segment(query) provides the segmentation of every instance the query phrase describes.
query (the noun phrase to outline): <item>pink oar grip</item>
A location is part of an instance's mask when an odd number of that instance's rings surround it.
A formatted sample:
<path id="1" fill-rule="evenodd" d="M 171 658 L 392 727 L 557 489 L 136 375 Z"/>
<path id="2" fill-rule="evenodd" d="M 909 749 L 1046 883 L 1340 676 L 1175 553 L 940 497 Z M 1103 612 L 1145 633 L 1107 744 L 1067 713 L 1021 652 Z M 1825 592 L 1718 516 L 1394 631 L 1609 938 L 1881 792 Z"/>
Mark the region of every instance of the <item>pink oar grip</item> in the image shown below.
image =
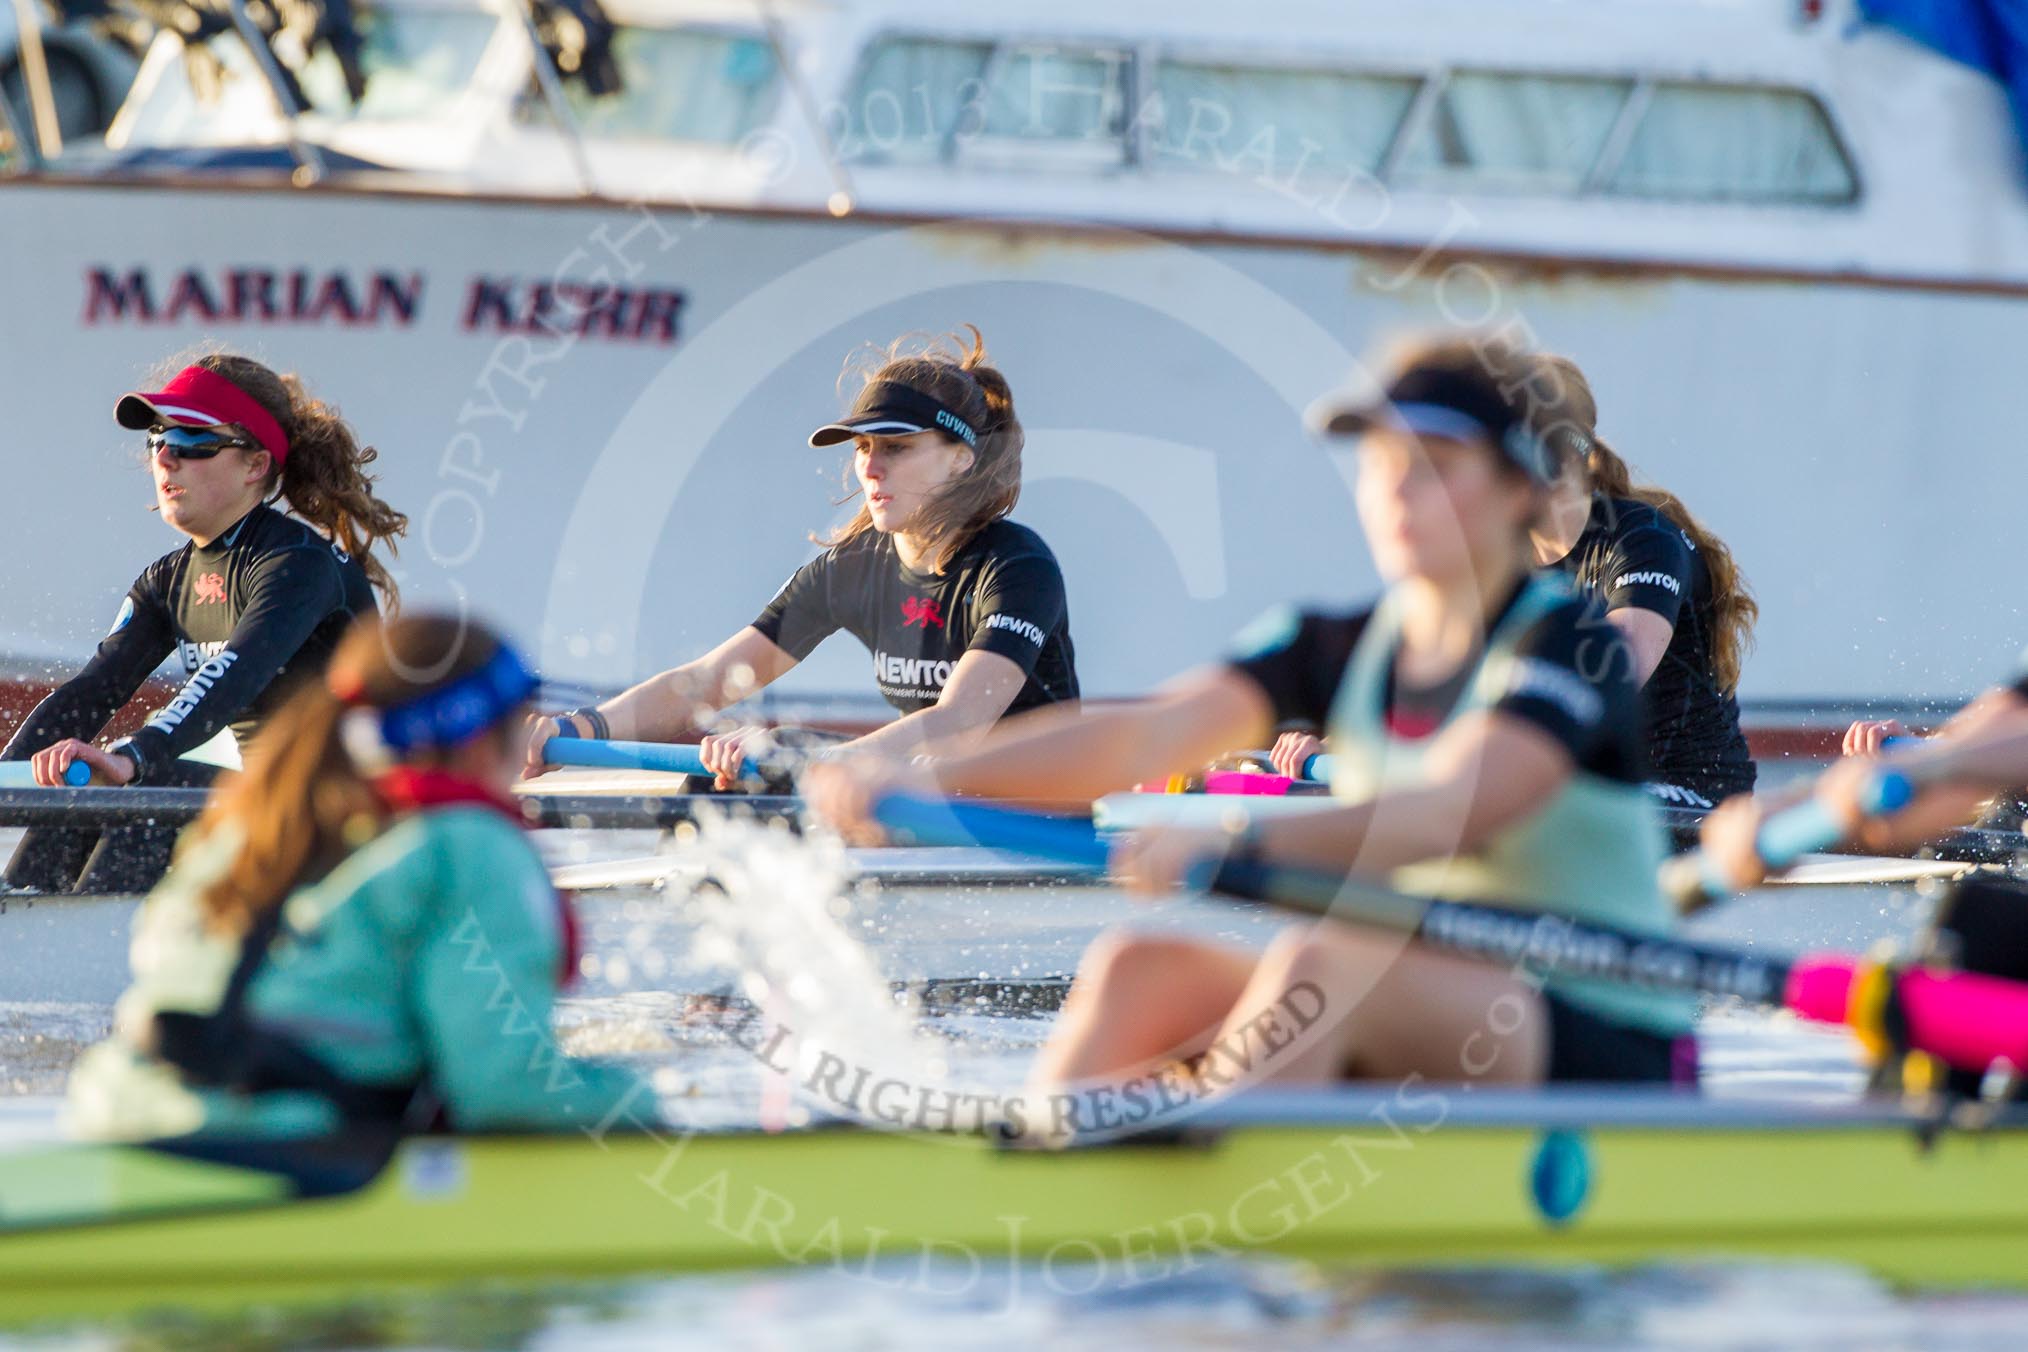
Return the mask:
<path id="1" fill-rule="evenodd" d="M 1805 956 L 1792 965 L 1783 1001 L 1788 1009 L 1810 1020 L 1841 1025 L 1845 1023 L 1857 964 L 1851 958 L 1832 956 Z"/>
<path id="2" fill-rule="evenodd" d="M 1901 977 L 1900 992 L 1913 1046 L 1956 1066 L 1981 1072 L 2001 1059 L 2018 1069 L 2028 1070 L 2028 989 L 2013 981 L 1970 973 L 1934 972 L 1917 969 Z"/>
<path id="3" fill-rule="evenodd" d="M 1211 794 L 1284 796 L 1288 794 L 1294 780 L 1275 774 L 1238 771 L 1208 771 L 1204 777 L 1204 792 Z"/>
<path id="4" fill-rule="evenodd" d="M 1919 968 L 1900 973 L 1897 985 L 1910 1046 L 1963 1070 L 1983 1071 L 1999 1060 L 2028 1070 L 2028 985 L 1973 973 L 1932 971 Z M 1785 1002 L 1789 1008 L 1808 1019 L 1844 1024 L 1859 964 L 1849 957 L 1806 957 L 1792 966 Z"/>

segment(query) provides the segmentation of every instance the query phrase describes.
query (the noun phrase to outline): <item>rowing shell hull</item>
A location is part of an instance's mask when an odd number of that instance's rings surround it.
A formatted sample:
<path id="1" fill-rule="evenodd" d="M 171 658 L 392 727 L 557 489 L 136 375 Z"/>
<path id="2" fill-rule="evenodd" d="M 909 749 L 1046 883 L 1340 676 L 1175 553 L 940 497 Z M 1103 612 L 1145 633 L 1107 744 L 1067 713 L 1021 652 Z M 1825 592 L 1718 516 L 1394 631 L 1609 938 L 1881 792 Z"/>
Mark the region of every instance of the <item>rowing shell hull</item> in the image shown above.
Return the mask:
<path id="1" fill-rule="evenodd" d="M 414 1140 L 359 1193 L 313 1201 L 291 1200 L 273 1177 L 127 1147 L 56 1146 L 0 1159 L 0 1309 L 9 1320 L 164 1303 L 226 1305 L 373 1285 L 406 1286 L 479 1277 L 581 1275 L 794 1265 L 902 1273 L 949 1292 L 1013 1255 L 1062 1288 L 1082 1288 L 1099 1276 L 1148 1280 L 1218 1254 L 1262 1250 L 1363 1264 L 1634 1263 L 1689 1258 L 1813 1259 L 1858 1263 L 1894 1280 L 1941 1285 L 2028 1283 L 2028 1133 L 1948 1134 L 1925 1149 L 1909 1122 L 1887 1115 L 1811 1113 L 1789 1118 L 1644 1097 L 1582 1096 L 1553 1111 L 1487 1109 L 1499 1096 L 1422 1088 L 1391 1095 L 1329 1095 L 1330 1111 L 1234 1123 L 1204 1139 L 1043 1152 L 1009 1151 L 979 1138 L 824 1129 L 775 1134 Z M 1589 1168 L 1585 1179 L 1560 1171 L 1576 1212 L 1562 1225 L 1548 1221 L 1535 1198 L 1546 1128 Z M 183 1207 L 187 1213 L 100 1223 L 56 1224 L 58 1216 Z"/>

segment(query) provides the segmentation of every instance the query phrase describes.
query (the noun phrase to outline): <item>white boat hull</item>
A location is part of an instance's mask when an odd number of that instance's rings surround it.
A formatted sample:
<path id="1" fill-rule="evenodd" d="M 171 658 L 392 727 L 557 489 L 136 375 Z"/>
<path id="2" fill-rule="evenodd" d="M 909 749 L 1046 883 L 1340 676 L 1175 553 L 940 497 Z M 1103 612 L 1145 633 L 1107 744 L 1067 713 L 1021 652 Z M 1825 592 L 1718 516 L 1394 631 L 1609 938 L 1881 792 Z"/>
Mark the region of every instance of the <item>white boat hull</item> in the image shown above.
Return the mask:
<path id="1" fill-rule="evenodd" d="M 411 598 L 468 603 L 538 649 L 551 677 L 609 689 L 694 654 L 751 620 L 836 514 L 838 456 L 802 444 L 809 426 L 836 413 L 839 359 L 857 344 L 973 321 L 1013 380 L 1028 433 L 1027 488 L 1018 516 L 1050 540 L 1068 574 L 1073 632 L 1088 694 L 1131 693 L 1220 650 L 1263 607 L 1295 597 L 1351 603 L 1375 587 L 1352 511 L 1349 457 L 1319 452 L 1301 433 L 1300 409 L 1382 334 L 1447 318 L 1521 323 L 1592 370 L 1610 440 L 1731 540 L 1764 608 L 1744 695 L 1766 702 L 1955 698 L 2006 671 L 2022 637 L 1985 579 L 2009 576 L 2028 467 L 2013 444 L 2014 398 L 1994 355 L 2028 347 L 2028 304 L 1996 290 L 1580 265 L 1485 267 L 1318 244 L 1183 243 L 1144 236 L 571 204 L 309 192 L 20 183 L 0 187 L 0 237 L 35 244 L 0 252 L 0 305 L 17 348 L 0 373 L 13 442 L 36 487 L 0 502 L 0 526 L 27 572 L 0 595 L 0 651 L 62 675 L 88 652 L 139 569 L 174 539 L 146 515 L 151 492 L 109 404 L 164 358 L 211 340 L 301 372 L 381 449 L 382 492 L 414 521 L 398 572 Z M 629 288 L 627 337 L 522 332 L 544 278 Z M 866 654 L 840 638 L 783 683 L 784 691 L 864 693 Z"/>

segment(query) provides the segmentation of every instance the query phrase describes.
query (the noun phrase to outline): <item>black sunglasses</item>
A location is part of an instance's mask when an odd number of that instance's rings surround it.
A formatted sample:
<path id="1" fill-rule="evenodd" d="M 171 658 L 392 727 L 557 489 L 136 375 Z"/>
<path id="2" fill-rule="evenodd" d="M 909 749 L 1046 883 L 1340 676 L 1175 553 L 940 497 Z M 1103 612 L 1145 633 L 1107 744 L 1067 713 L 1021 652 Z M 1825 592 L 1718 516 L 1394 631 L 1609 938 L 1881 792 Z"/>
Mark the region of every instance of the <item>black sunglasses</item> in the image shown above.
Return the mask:
<path id="1" fill-rule="evenodd" d="M 148 431 L 148 449 L 151 456 L 166 450 L 181 459 L 198 460 L 213 458 L 230 447 L 252 448 L 254 442 L 217 427 L 155 426 Z"/>

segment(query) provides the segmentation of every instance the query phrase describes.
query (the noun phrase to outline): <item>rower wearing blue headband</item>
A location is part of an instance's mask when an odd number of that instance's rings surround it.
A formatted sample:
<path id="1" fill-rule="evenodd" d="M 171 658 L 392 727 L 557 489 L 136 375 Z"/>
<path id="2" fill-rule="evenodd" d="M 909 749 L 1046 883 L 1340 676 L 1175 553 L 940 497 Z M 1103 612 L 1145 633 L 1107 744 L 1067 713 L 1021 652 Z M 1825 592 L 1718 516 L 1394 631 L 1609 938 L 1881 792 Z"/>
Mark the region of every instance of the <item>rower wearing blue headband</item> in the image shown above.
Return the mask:
<path id="1" fill-rule="evenodd" d="M 529 739 L 527 772 L 544 770 L 546 743 L 557 736 L 668 741 L 704 732 L 699 756 L 724 788 L 740 776 L 760 729 L 720 729 L 717 714 L 783 676 L 837 630 L 848 631 L 870 650 L 877 689 L 901 717 L 848 745 L 905 759 L 930 749 L 963 750 L 1008 714 L 1079 698 L 1062 574 L 1050 549 L 1034 531 L 1007 519 L 1020 495 L 1023 434 L 1005 378 L 988 363 L 980 333 L 972 328 L 969 340 L 889 350 L 844 419 L 819 427 L 809 438 L 812 447 L 853 446 L 852 472 L 863 501 L 852 521 L 826 539 L 827 549 L 795 572 L 753 622 L 708 653 L 596 706 L 541 719 Z"/>
<path id="2" fill-rule="evenodd" d="M 417 1129 L 445 1124 L 461 1131 L 558 1129 L 593 1124 L 646 1086 L 628 1069 L 559 1058 L 549 1018 L 576 965 L 573 917 L 528 841 L 509 789 L 520 759 L 518 729 L 538 682 L 514 650 L 465 620 L 406 615 L 356 625 L 335 652 L 325 681 L 303 687 L 277 715 L 240 776 L 221 788 L 136 921 L 133 986 L 118 1005 L 113 1036 L 81 1059 L 70 1086 L 71 1125 L 88 1136 L 319 1136 L 362 1123 Z"/>

